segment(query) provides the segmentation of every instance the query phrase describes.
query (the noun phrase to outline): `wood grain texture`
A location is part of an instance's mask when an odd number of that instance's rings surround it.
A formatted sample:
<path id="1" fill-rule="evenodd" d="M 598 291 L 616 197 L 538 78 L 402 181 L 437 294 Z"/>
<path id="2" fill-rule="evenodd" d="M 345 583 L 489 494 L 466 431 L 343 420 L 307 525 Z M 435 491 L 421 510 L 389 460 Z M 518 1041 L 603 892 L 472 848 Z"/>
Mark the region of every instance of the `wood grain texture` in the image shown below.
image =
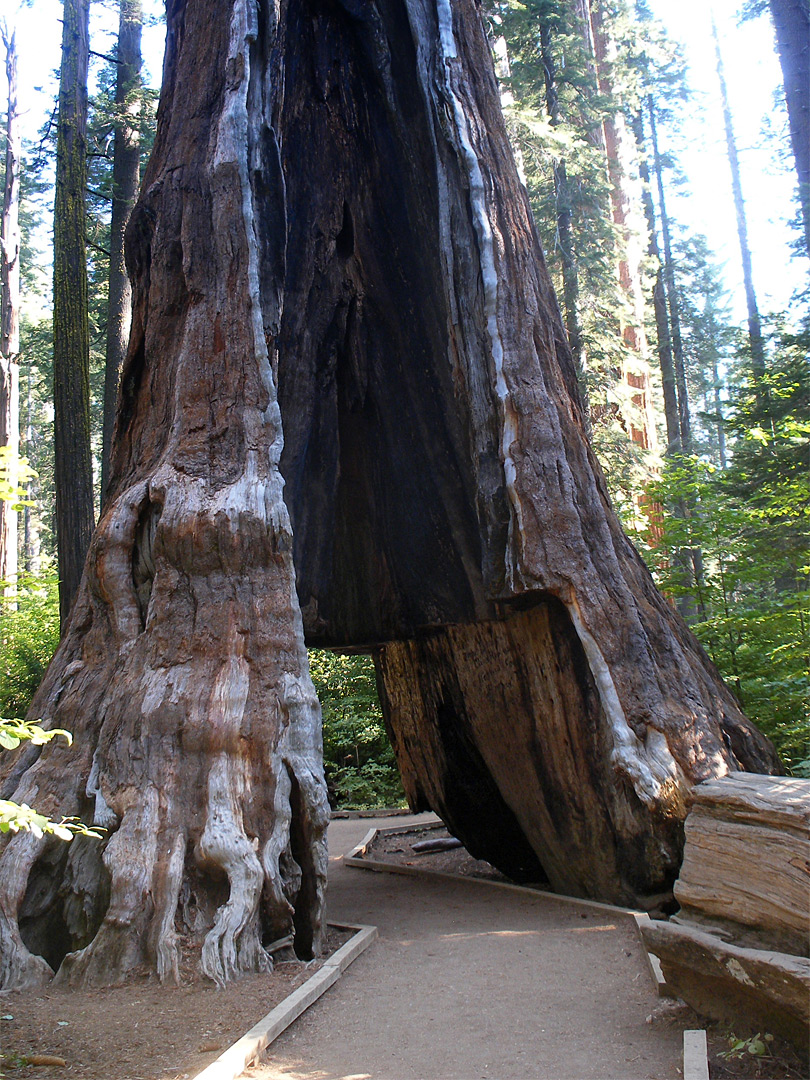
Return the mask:
<path id="1" fill-rule="evenodd" d="M 685 919 L 710 920 L 721 925 L 738 924 L 753 928 L 761 941 L 768 941 L 787 952 L 807 956 L 810 945 L 810 780 L 738 774 L 698 785 L 691 794 L 692 807 L 686 819 L 684 861 L 674 891 Z"/>
<path id="2" fill-rule="evenodd" d="M 738 1032 L 742 1025 L 749 1025 L 751 1030 L 780 1034 L 806 1051 L 810 1032 L 810 962 L 805 958 L 770 951 L 742 948 L 722 941 L 716 936 L 693 927 L 668 923 L 650 922 L 640 927 L 646 947 L 660 959 L 666 981 L 676 993 L 701 1013 L 734 1026 Z"/>
<path id="3" fill-rule="evenodd" d="M 21 988 L 50 980 L 82 986 L 115 983 L 138 971 L 177 981 L 181 949 L 195 950 L 202 972 L 218 983 L 273 966 L 262 944 L 293 932 L 299 955 L 312 956 L 320 947 L 327 859 L 325 833 L 329 815 L 323 772 L 319 705 L 309 676 L 279 464 L 282 438 L 271 347 L 278 328 L 285 233 L 261 230 L 285 218 L 278 149 L 268 134 L 281 83 L 267 75 L 278 39 L 273 9 L 237 0 L 232 4 L 169 4 L 166 66 L 155 147 L 127 234 L 127 256 L 134 294 L 133 327 L 121 387 L 108 502 L 92 541 L 82 583 L 65 637 L 32 704 L 31 716 L 74 732 L 74 750 L 52 744 L 37 757 L 4 764 L 4 793 L 52 815 L 78 815 L 106 829 L 103 842 L 53 846 L 27 833 L 0 840 L 0 986 Z"/>
<path id="4" fill-rule="evenodd" d="M 292 46 L 287 56 L 282 151 L 288 202 L 286 291 L 279 343 L 279 396 L 286 430 L 282 467 L 293 526 L 297 588 L 309 643 L 376 652 L 386 716 L 413 805 L 434 807 L 474 850 L 519 877 L 547 875 L 573 893 L 653 906 L 665 901 L 678 870 L 686 795 L 692 783 L 739 768 L 780 771 L 773 749 L 744 718 L 698 643 L 655 589 L 647 569 L 621 530 L 585 433 L 571 354 L 504 125 L 480 9 L 472 0 L 380 0 L 371 6 L 298 0 L 287 8 Z M 554 625 L 554 641 L 519 613 L 532 608 Z"/>

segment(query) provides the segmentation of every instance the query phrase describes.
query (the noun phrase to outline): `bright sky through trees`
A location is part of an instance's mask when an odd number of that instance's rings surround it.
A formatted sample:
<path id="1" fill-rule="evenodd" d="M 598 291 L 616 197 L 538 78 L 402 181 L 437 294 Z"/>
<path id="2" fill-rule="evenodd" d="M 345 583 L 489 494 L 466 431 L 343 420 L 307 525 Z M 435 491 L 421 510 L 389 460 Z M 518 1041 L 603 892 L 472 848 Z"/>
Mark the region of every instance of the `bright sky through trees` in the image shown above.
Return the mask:
<path id="1" fill-rule="evenodd" d="M 712 6 L 704 0 L 652 0 L 651 7 L 673 38 L 683 44 L 683 57 L 695 99 L 682 113 L 682 137 L 667 143 L 675 152 L 688 181 L 672 204 L 673 214 L 693 232 L 704 232 L 719 261 L 724 264 L 729 289 L 733 291 L 735 321 L 745 322 L 745 309 L 741 268 L 711 28 L 712 7 L 718 27 L 740 160 L 757 295 L 762 312 L 785 309 L 794 290 L 807 282 L 807 259 L 790 255 L 789 244 L 796 236 L 787 223 L 798 212 L 794 199 L 795 175 L 787 134 L 787 118 L 772 27 L 767 14 L 741 24 L 737 22 L 741 0 L 715 0 Z"/>
<path id="2" fill-rule="evenodd" d="M 786 116 L 781 96 L 781 74 L 767 15 L 738 26 L 739 0 L 714 0 L 714 11 L 720 33 L 742 169 L 757 292 L 763 312 L 785 308 L 793 291 L 806 282 L 806 259 L 790 257 L 788 220 L 797 212 L 792 196 L 795 181 L 787 138 L 779 140 L 778 135 L 786 131 Z M 671 185 L 672 212 L 691 232 L 703 232 L 724 268 L 729 288 L 734 294 L 734 318 L 742 324 L 745 312 L 733 207 L 710 29 L 711 9 L 705 0 L 650 0 L 653 10 L 673 38 L 683 43 L 683 57 L 696 98 L 682 113 L 682 135 L 671 143 L 687 179 L 678 191 Z M 32 7 L 17 14 L 21 107 L 24 113 L 24 139 L 34 140 L 54 101 L 61 35 L 61 3 L 57 0 L 34 0 Z M 112 6 L 93 4 L 92 47 L 100 53 L 112 49 L 118 17 Z M 164 29 L 158 25 L 145 28 L 143 49 L 149 84 L 159 84 Z M 159 11 L 159 0 L 147 0 L 146 15 Z M 764 137 L 767 125 L 774 131 L 774 138 Z M 0 91 L 5 99 L 4 79 Z"/>

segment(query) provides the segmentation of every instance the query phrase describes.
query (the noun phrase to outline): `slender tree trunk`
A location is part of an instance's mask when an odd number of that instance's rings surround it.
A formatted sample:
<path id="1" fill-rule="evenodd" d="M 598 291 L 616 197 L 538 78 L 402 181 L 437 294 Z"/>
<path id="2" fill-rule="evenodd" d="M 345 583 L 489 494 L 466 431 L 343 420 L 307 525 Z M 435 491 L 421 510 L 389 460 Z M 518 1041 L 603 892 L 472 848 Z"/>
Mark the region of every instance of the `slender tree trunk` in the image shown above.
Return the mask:
<path id="1" fill-rule="evenodd" d="M 26 489 L 26 503 L 23 516 L 24 524 L 23 549 L 24 568 L 27 573 L 39 574 L 41 567 L 41 546 L 40 535 L 41 503 L 37 498 L 37 483 L 35 477 L 29 477 Z M 35 432 L 32 420 L 32 388 L 31 365 L 27 369 L 25 438 L 25 456 L 29 456 L 35 440 Z"/>
<path id="2" fill-rule="evenodd" d="M 647 99 L 654 167 L 659 202 L 664 249 L 663 280 L 665 286 L 671 336 L 675 388 L 677 396 L 677 407 L 679 439 L 674 446 L 668 430 L 668 442 L 673 449 L 667 449 L 670 455 L 681 454 L 688 458 L 692 451 L 691 416 L 680 322 L 680 307 L 675 277 L 669 221 L 666 205 L 661 156 L 659 149 L 654 101 L 650 95 Z M 681 571 L 683 585 L 690 588 L 690 594 L 683 594 L 678 601 L 678 609 L 687 622 L 704 611 L 700 597 L 700 584 L 703 578 L 703 557 L 700 548 L 686 548 L 672 551 L 673 564 Z M 682 520 L 687 520 L 697 509 L 687 500 L 679 499 L 672 508 L 673 514 Z M 670 395 L 669 409 L 674 406 Z"/>
<path id="3" fill-rule="evenodd" d="M 806 249 L 810 258 L 810 7 L 807 0 L 768 0 L 775 29 L 787 105 L 791 142 L 797 175 Z"/>
<path id="4" fill-rule="evenodd" d="M 748 316 L 748 324 L 753 376 L 758 381 L 764 378 L 766 369 L 761 323 L 754 287 L 752 265 L 737 149 L 728 97 L 721 51 L 716 25 L 712 20 L 712 30 L 715 47 L 717 73 L 720 90 L 726 137 L 727 152 L 732 181 L 732 186 Z"/>
<path id="5" fill-rule="evenodd" d="M 116 122 L 114 144 L 107 335 L 106 341 L 101 478 L 102 507 L 105 500 L 109 476 L 109 460 L 120 376 L 126 353 L 130 324 L 131 290 L 124 259 L 124 234 L 126 225 L 137 195 L 140 173 L 140 143 L 138 121 L 140 112 L 141 44 L 142 17 L 141 0 L 120 0 L 116 85 Z"/>
<path id="6" fill-rule="evenodd" d="M 0 842 L 0 976 L 4 985 L 36 984 L 62 960 L 58 979 L 70 983 L 114 981 L 141 964 L 171 978 L 180 945 L 199 944 L 201 968 L 219 981 L 268 965 L 261 942 L 295 928 L 296 948 L 306 956 L 317 948 L 323 908 L 328 810 L 322 772 L 319 710 L 308 674 L 304 641 L 374 650 L 385 709 L 411 800 L 436 807 L 470 847 L 522 877 L 546 877 L 569 892 L 656 904 L 668 897 L 680 858 L 686 795 L 695 781 L 736 768 L 778 769 L 773 749 L 742 716 L 702 650 L 661 596 L 618 524 L 585 434 L 573 361 L 509 144 L 479 7 L 469 0 L 379 0 L 359 7 L 352 3 L 179 0 L 169 6 L 168 55 L 154 150 L 126 236 L 133 286 L 133 328 L 122 381 L 107 508 L 96 531 L 70 626 L 31 709 L 75 733 L 74 751 L 51 744 L 4 769 L 4 792 L 54 813 L 93 813 L 111 831 L 103 850 L 79 842 L 53 852 L 31 835 Z"/>
<path id="7" fill-rule="evenodd" d="M 575 363 L 586 417 L 589 409 L 586 375 L 586 358 L 580 314 L 579 279 L 572 223 L 571 199 L 565 161 L 562 157 L 554 161 L 553 170 L 557 216 L 557 236 L 562 267 L 563 303 L 568 340 Z M 552 126 L 557 128 L 562 120 L 556 79 L 551 30 L 547 16 L 540 15 L 540 41 L 547 109 Z"/>
<path id="8" fill-rule="evenodd" d="M 649 241 L 648 252 L 656 267 L 656 273 L 653 291 L 653 306 L 657 337 L 657 351 L 661 373 L 667 441 L 667 455 L 682 453 L 678 398 L 664 279 L 664 269 L 658 242 L 654 203 L 650 183 L 650 176 L 644 146 L 643 119 L 640 110 L 634 121 L 634 129 L 639 150 L 640 174 L 643 185 L 643 202 L 648 228 Z"/>
<path id="9" fill-rule="evenodd" d="M 680 435 L 680 451 L 689 455 L 692 449 L 690 409 L 680 322 L 680 310 L 674 271 L 670 227 L 665 198 L 662 164 L 658 143 L 655 110 L 652 99 L 648 98 L 647 103 L 650 122 L 652 148 L 661 219 L 662 236 L 664 248 L 664 281 L 666 288 L 677 398 Z"/>
<path id="10" fill-rule="evenodd" d="M 21 148 L 21 128 L 17 102 L 17 56 L 15 34 L 7 38 L 4 32 L 5 62 L 8 90 L 8 105 L 6 135 L 5 180 L 0 238 L 2 249 L 0 282 L 0 446 L 7 447 L 11 456 L 12 472 L 19 455 L 20 260 L 21 239 L 19 217 Z M 0 501 L 0 578 L 12 592 L 15 587 L 18 565 L 18 513 L 11 502 Z"/>
<path id="11" fill-rule="evenodd" d="M 54 220 L 54 428 L 57 543 L 60 584 L 60 618 L 63 632 L 81 579 L 82 570 L 93 529 L 94 516 L 89 397 L 89 341 L 85 244 L 86 220 L 86 139 L 89 0 L 65 0 L 59 99 Z"/>
<path id="12" fill-rule="evenodd" d="M 726 440 L 725 431 L 725 423 L 723 413 L 723 405 L 720 393 L 720 379 L 716 355 L 712 360 L 713 393 L 718 449 L 718 457 L 720 468 L 724 470 L 727 466 Z"/>

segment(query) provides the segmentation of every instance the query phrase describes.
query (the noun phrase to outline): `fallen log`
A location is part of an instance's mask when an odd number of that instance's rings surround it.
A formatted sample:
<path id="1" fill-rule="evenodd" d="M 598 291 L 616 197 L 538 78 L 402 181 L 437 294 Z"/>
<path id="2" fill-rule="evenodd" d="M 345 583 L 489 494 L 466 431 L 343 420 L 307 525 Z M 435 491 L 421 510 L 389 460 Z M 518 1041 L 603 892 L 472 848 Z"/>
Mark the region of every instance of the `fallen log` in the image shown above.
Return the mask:
<path id="1" fill-rule="evenodd" d="M 810 869 L 810 780 L 739 773 L 697 785 L 691 794 L 692 807 L 686 819 L 684 861 L 673 892 L 681 906 L 680 919 L 706 926 L 711 923 L 729 929 L 738 944 L 752 944 L 802 956 L 808 956 Z"/>
<path id="2" fill-rule="evenodd" d="M 649 921 L 640 926 L 645 946 L 660 959 L 665 979 L 670 988 L 700 1013 L 733 1026 L 739 1032 L 741 1023 L 750 1025 L 752 1029 L 780 1035 L 803 1049 L 807 1049 L 810 1020 L 810 959 L 772 951 L 738 947 L 700 929 L 680 923 Z"/>
<path id="3" fill-rule="evenodd" d="M 417 854 L 429 854 L 447 851 L 463 847 L 462 842 L 454 837 L 442 837 L 415 842 L 411 845 L 412 851 Z"/>

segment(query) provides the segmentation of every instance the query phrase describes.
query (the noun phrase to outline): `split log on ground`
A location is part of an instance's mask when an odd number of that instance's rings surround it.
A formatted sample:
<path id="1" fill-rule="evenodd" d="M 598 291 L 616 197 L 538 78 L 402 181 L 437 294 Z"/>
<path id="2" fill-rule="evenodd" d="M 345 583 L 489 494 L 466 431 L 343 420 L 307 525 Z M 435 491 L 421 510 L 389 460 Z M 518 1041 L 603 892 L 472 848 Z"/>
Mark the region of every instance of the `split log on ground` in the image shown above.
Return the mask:
<path id="1" fill-rule="evenodd" d="M 738 947 L 700 929 L 680 924 L 657 922 L 647 922 L 641 925 L 642 938 L 649 951 L 659 957 L 667 984 L 698 1012 L 731 1025 L 739 1034 L 741 1024 L 748 1024 L 752 1030 L 782 1035 L 802 1049 L 807 1049 L 810 1027 L 810 961 L 803 957 L 763 950 Z"/>
<path id="2" fill-rule="evenodd" d="M 657 592 L 643 563 L 621 531 L 585 434 L 570 351 L 504 126 L 489 47 L 476 0 L 194 0 L 169 0 L 165 74 L 155 150 L 128 231 L 128 266 L 133 279 L 133 329 L 121 387 L 108 498 L 65 638 L 32 707 L 32 715 L 75 732 L 75 753 L 51 745 L 14 763 L 3 793 L 37 803 L 45 812 L 95 816 L 113 832 L 104 849 L 77 843 L 59 851 L 27 835 L 7 841 L 0 863 L 0 984 L 38 983 L 72 950 L 59 978 L 79 983 L 114 981 L 141 964 L 171 978 L 182 937 L 203 938 L 202 967 L 219 980 L 269 963 L 262 944 L 294 929 L 299 950 L 316 949 L 321 923 L 327 808 L 321 771 L 319 710 L 307 672 L 301 618 L 310 643 L 376 650 L 384 705 L 412 803 L 436 807 L 468 849 L 517 877 L 551 878 L 579 894 L 652 905 L 668 895 L 679 864 L 686 793 L 692 783 L 739 768 L 777 771 L 774 750 L 747 722 L 700 647 Z"/>
<path id="3" fill-rule="evenodd" d="M 785 952 L 808 956 L 810 935 L 810 780 L 737 774 L 697 785 L 690 797 L 692 806 L 686 819 L 684 861 L 673 891 L 682 908 L 680 917 L 695 922 L 707 922 L 729 927 L 739 935 L 740 927 L 752 928 L 761 946 L 766 943 Z"/>
<path id="4" fill-rule="evenodd" d="M 284 259 L 284 190 L 272 124 L 281 84 L 271 70 L 278 38 L 274 7 L 235 3 L 168 4 L 168 55 L 154 151 L 128 232 L 128 263 L 134 287 L 133 331 L 123 378 L 107 508 L 92 541 L 82 585 L 63 641 L 29 713 L 75 734 L 73 751 L 54 746 L 14 762 L 3 793 L 49 814 L 88 817 L 110 831 L 107 842 L 81 841 L 61 846 L 25 833 L 5 839 L 0 860 L 0 986 L 24 988 L 48 980 L 60 962 L 59 981 L 74 985 L 111 984 L 141 969 L 176 980 L 181 946 L 197 944 L 203 972 L 219 983 L 272 965 L 263 943 L 295 930 L 296 950 L 304 957 L 318 951 L 322 928 L 328 810 L 322 766 L 320 710 L 309 675 L 295 584 L 289 523 L 278 465 L 283 437 L 273 373 L 273 345 L 280 314 Z"/>

